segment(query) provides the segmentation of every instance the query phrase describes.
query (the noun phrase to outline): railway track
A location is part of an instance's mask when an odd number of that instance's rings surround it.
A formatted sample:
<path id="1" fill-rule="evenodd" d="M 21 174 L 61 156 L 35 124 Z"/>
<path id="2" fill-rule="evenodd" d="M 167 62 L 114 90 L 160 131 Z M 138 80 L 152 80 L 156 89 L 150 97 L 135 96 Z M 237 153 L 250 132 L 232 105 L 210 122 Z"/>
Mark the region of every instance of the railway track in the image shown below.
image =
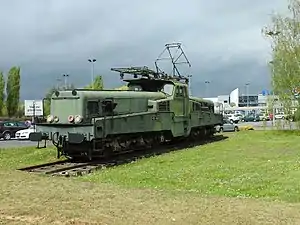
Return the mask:
<path id="1" fill-rule="evenodd" d="M 90 173 L 96 170 L 99 170 L 123 164 L 130 163 L 142 158 L 145 158 L 170 152 L 176 150 L 192 147 L 196 145 L 223 140 L 222 136 L 216 136 L 209 141 L 205 141 L 201 143 L 181 143 L 166 145 L 157 149 L 153 149 L 143 150 L 125 153 L 116 155 L 112 158 L 88 162 L 73 162 L 70 160 L 59 161 L 32 166 L 21 168 L 17 170 L 19 170 L 34 173 L 44 174 L 54 176 L 62 176 L 67 177 L 78 176 L 82 176 Z"/>
<path id="2" fill-rule="evenodd" d="M 51 163 L 42 164 L 18 169 L 18 170 L 25 171 L 31 173 L 36 173 L 49 175 L 54 176 L 63 176 L 67 177 L 74 176 L 81 176 L 92 172 L 98 169 L 101 169 L 113 166 L 117 164 L 117 162 L 110 161 L 106 162 L 101 162 L 97 161 L 91 162 L 73 162 L 69 160 L 66 160 L 62 161 L 58 161 Z"/>

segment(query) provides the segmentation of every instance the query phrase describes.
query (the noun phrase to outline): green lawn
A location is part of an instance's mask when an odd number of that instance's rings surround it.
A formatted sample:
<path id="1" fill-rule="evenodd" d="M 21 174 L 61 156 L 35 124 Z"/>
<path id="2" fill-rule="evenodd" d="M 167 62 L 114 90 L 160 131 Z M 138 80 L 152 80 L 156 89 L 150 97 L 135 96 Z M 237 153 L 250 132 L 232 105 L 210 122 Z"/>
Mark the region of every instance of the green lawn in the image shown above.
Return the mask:
<path id="1" fill-rule="evenodd" d="M 300 202 L 300 166 L 299 162 L 300 150 L 300 136 L 296 133 L 291 132 L 249 131 L 230 134 L 227 140 L 222 141 L 150 158 L 146 158 L 134 163 L 108 169 L 80 178 L 81 180 L 97 182 L 105 182 L 132 187 L 146 187 L 167 190 L 175 190 L 191 192 L 195 192 L 203 195 L 212 195 L 236 197 L 249 197 L 260 198 L 260 197 L 284 200 L 290 202 Z"/>
<path id="2" fill-rule="evenodd" d="M 136 162 L 100 171 L 83 177 L 71 178 L 44 176 L 15 170 L 18 168 L 56 160 L 56 153 L 54 149 L 21 148 L 17 149 L 0 149 L 0 224 L 121 224 L 173 224 L 187 225 L 197 224 L 300 224 L 300 185 L 299 160 L 300 138 L 299 133 L 292 132 L 258 131 L 246 131 L 236 133 L 224 134 L 230 138 L 223 141 L 208 144 L 149 158 L 142 159 Z"/>

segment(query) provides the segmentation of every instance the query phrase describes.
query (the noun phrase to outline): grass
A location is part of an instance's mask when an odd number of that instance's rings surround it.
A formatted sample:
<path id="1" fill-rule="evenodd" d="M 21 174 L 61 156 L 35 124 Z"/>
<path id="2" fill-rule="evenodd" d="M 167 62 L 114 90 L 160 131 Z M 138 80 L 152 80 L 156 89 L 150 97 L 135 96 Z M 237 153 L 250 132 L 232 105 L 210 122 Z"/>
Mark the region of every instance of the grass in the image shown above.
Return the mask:
<path id="1" fill-rule="evenodd" d="M 141 160 L 137 163 L 129 164 L 99 172 L 83 178 L 81 180 L 97 182 L 104 182 L 132 187 L 145 187 L 171 191 L 175 190 L 193 192 L 203 195 L 211 195 L 233 197 L 241 197 L 268 198 L 282 200 L 290 202 L 300 202 L 300 167 L 299 163 L 300 151 L 300 137 L 294 132 L 255 132 L 242 132 L 229 135 L 231 137 L 224 141 L 184 150 L 149 159 L 145 159 Z"/>
<path id="2" fill-rule="evenodd" d="M 246 131 L 237 133 L 228 134 L 229 138 L 223 141 L 174 152 L 154 157 L 142 159 L 137 162 L 111 168 L 83 177 L 69 179 L 31 174 L 15 170 L 17 168 L 56 160 L 55 149 L 44 149 L 27 148 L 13 149 L 0 149 L 0 224 L 164 224 L 300 224 L 300 200 L 299 157 L 300 137 L 298 132 L 260 131 Z"/>

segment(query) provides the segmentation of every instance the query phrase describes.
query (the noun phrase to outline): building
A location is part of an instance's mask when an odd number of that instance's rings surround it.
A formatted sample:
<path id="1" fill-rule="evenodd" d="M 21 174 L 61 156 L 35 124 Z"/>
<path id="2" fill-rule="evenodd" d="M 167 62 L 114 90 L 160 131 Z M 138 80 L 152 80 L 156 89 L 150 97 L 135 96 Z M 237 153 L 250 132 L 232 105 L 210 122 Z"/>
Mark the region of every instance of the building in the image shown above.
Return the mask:
<path id="1" fill-rule="evenodd" d="M 262 93 L 255 95 L 256 94 L 247 95 L 242 94 L 241 96 L 237 87 L 228 95 L 221 95 L 216 97 L 210 98 L 203 98 L 214 102 L 216 112 L 233 111 L 245 111 L 243 112 L 250 111 L 256 111 L 257 113 L 262 112 L 266 112 L 272 109 L 274 104 L 275 112 L 283 111 L 283 106 L 279 101 L 277 96 L 270 95 L 270 92 L 264 91 Z M 296 108 L 296 101 L 293 101 L 292 105 Z"/>

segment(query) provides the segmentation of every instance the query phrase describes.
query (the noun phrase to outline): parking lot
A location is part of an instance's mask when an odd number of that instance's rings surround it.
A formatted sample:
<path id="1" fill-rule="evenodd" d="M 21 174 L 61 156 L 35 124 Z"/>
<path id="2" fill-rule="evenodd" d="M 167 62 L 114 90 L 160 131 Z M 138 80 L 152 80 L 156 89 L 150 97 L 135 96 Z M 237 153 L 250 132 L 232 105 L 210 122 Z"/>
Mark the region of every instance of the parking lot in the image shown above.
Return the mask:
<path id="1" fill-rule="evenodd" d="M 18 140 L 14 139 L 5 141 L 6 140 L 1 139 L 0 142 L 0 148 L 10 148 L 21 147 L 32 146 L 36 146 L 37 144 L 36 142 L 32 142 L 28 140 Z"/>

